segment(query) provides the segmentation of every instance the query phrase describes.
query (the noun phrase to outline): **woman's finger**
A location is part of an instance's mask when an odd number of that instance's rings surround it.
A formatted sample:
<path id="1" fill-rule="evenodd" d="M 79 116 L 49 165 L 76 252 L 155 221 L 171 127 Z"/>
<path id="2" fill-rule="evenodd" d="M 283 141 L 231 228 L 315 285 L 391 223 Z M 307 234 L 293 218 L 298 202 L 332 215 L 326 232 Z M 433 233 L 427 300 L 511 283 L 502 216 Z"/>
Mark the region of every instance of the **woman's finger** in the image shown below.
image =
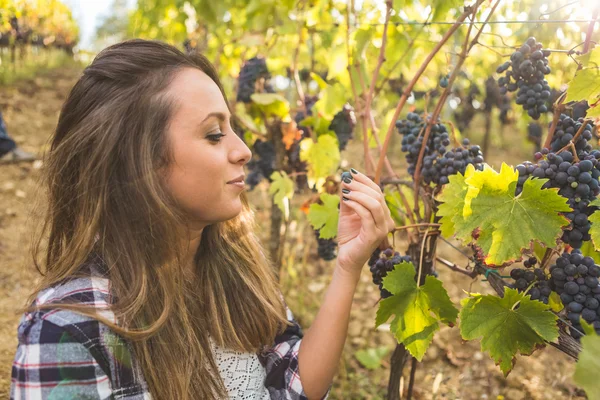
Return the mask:
<path id="1" fill-rule="evenodd" d="M 368 238 L 380 236 L 380 231 L 378 230 L 370 212 L 364 206 L 359 203 L 352 200 L 343 201 L 348 207 L 355 211 L 360 218 L 362 227 L 365 231 Z"/>
<path id="2" fill-rule="evenodd" d="M 367 176 L 353 168 L 350 169 L 351 173 L 353 177 L 356 181 L 360 182 L 368 186 L 376 192 L 381 194 L 382 192 L 380 187 L 372 180 Z"/>
<path id="3" fill-rule="evenodd" d="M 350 192 L 342 194 L 347 198 L 356 202 L 360 204 L 368 210 L 377 228 L 378 229 L 385 232 L 388 232 L 388 227 L 385 215 L 383 210 L 379 201 L 366 194 L 359 191 L 350 191 Z"/>

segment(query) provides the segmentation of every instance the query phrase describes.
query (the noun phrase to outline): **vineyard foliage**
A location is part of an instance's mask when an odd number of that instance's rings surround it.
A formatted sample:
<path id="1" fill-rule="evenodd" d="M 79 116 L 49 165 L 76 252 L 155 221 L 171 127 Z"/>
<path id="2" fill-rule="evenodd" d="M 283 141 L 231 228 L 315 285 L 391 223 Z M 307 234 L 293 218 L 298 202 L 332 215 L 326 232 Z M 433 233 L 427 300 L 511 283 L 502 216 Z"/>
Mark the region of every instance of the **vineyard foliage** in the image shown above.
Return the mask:
<path id="1" fill-rule="evenodd" d="M 79 35 L 79 28 L 72 15 L 70 8 L 63 2 L 59 0 L 0 0 L 0 44 L 7 46 L 18 41 L 44 46 L 73 47 L 77 42 Z"/>

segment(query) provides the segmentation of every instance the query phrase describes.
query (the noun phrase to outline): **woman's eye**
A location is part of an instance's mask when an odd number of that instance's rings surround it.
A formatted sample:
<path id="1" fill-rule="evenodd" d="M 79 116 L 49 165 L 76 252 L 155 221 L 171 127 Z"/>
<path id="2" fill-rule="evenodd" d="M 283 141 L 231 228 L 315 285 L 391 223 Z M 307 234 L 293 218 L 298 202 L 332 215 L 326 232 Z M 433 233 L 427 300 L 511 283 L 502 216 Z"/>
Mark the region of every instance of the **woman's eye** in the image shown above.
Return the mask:
<path id="1" fill-rule="evenodd" d="M 207 135 L 207 137 L 211 142 L 215 142 L 216 143 L 220 142 L 221 138 L 221 137 L 225 136 L 224 134 L 220 133 L 218 134 Z"/>

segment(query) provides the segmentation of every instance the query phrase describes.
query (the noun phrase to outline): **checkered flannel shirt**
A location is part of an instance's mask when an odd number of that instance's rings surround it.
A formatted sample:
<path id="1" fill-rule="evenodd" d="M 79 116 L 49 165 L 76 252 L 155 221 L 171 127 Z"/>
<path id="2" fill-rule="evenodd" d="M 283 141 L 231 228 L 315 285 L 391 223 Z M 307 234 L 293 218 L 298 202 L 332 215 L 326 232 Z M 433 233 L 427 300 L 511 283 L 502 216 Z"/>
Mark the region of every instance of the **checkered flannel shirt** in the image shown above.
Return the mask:
<path id="1" fill-rule="evenodd" d="M 151 399 L 139 366 L 131 355 L 129 344 L 111 331 L 105 324 L 71 311 L 62 309 L 49 309 L 24 314 L 18 327 L 19 342 L 12 368 L 12 378 L 10 398 L 16 400 L 57 399 L 123 399 L 132 400 Z M 295 324 L 276 337 L 274 345 L 257 355 L 265 370 L 266 378 L 264 383 L 271 399 L 306 400 L 299 374 L 298 353 L 303 332 L 288 308 L 288 319 Z M 37 305 L 62 301 L 92 304 L 100 310 L 110 303 L 109 282 L 98 265 L 92 264 L 87 269 L 89 277 L 72 279 L 40 292 L 36 300 Z M 114 315 L 106 309 L 102 314 L 115 322 Z"/>

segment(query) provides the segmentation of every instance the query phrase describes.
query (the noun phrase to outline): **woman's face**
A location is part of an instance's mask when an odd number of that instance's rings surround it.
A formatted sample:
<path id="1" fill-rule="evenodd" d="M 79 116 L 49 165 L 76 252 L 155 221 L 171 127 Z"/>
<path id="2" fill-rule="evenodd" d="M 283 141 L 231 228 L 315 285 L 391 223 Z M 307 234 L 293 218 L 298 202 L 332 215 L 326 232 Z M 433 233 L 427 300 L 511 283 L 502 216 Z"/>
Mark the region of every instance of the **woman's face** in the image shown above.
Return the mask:
<path id="1" fill-rule="evenodd" d="M 251 151 L 231 128 L 229 111 L 224 98 L 218 87 L 210 77 L 198 69 L 186 68 L 179 72 L 167 90 L 167 96 L 171 96 L 176 102 L 167 133 L 172 146 L 174 163 L 169 166 L 167 174 L 167 185 L 178 202 L 191 217 L 190 225 L 197 230 L 211 224 L 230 219 L 238 215 L 242 208 L 240 195 L 244 188 L 228 182 L 236 179 L 244 174 L 244 166 L 251 158 Z"/>

